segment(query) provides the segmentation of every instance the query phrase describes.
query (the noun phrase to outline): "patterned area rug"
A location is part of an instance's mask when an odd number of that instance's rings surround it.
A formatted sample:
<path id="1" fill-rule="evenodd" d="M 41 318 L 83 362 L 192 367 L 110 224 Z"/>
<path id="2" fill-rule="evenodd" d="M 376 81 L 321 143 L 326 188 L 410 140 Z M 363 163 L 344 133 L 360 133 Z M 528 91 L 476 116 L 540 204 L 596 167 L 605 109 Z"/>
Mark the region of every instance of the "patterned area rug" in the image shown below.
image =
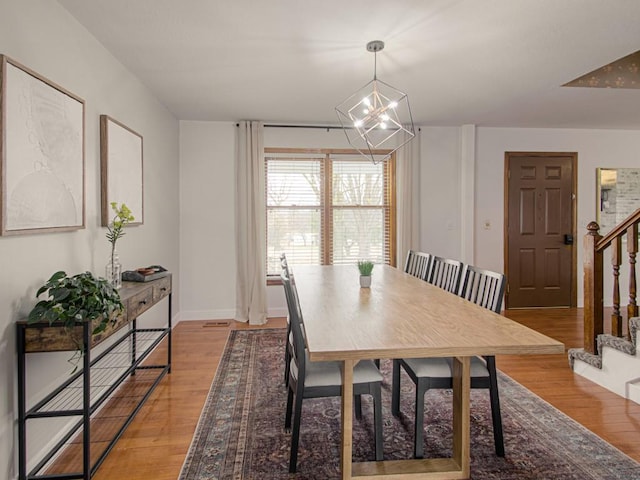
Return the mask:
<path id="1" fill-rule="evenodd" d="M 340 398 L 304 399 L 297 475 L 288 475 L 290 436 L 284 429 L 286 390 L 283 381 L 283 365 L 285 334 L 283 329 L 232 331 L 201 416 L 195 435 L 180 476 L 180 480 L 247 479 L 339 479 L 340 417 Z M 471 479 L 534 479 L 539 480 L 640 479 L 640 465 L 505 375 L 499 374 L 506 455 L 503 459 L 495 456 L 487 390 L 471 390 Z M 383 386 L 384 448 L 385 459 L 410 458 L 412 452 L 414 396 L 412 383 L 406 377 L 402 383 L 401 418 L 395 418 L 390 414 L 391 361 L 383 360 L 381 367 L 385 375 Z M 451 391 L 434 390 L 427 393 L 425 428 L 425 457 L 451 456 Z M 374 459 L 371 398 L 364 395 L 362 421 L 354 420 L 354 461 Z"/>

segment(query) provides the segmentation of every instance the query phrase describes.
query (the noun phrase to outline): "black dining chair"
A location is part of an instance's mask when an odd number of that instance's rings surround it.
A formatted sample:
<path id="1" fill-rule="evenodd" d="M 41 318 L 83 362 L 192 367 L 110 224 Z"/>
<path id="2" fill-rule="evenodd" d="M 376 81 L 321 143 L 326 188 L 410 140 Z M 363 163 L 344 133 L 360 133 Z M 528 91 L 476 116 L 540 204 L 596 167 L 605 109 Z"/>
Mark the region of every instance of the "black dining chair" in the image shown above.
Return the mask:
<path id="1" fill-rule="evenodd" d="M 405 262 L 404 271 L 412 276 L 426 280 L 428 276 L 431 264 L 431 254 L 410 250 L 409 249 Z"/>
<path id="2" fill-rule="evenodd" d="M 451 293 L 458 294 L 463 268 L 462 262 L 455 260 L 434 256 L 431 261 L 430 271 L 426 281 Z"/>
<path id="3" fill-rule="evenodd" d="M 414 454 L 415 458 L 422 458 L 424 454 L 424 413 L 425 393 L 430 389 L 449 389 L 453 387 L 452 372 L 453 359 L 449 358 L 412 358 L 410 359 L 395 359 L 393 363 L 392 384 L 392 414 L 398 417 L 400 413 L 400 368 L 402 367 L 416 386 L 415 399 L 416 408 L 415 421 Z M 505 285 L 505 278 L 502 274 L 467 265 L 464 270 L 461 287 L 459 292 L 460 296 L 478 305 L 500 314 Z M 495 356 L 471 357 L 470 368 L 470 388 L 475 389 L 489 389 L 495 449 L 497 457 L 505 456 L 502 423 L 498 390 Z"/>
<path id="4" fill-rule="evenodd" d="M 284 357 L 284 383 L 286 387 L 288 385 L 289 367 L 290 362 L 293 349 L 293 337 L 291 329 L 290 317 L 291 316 L 287 315 L 287 322 L 285 342 Z M 284 252 L 280 255 L 281 268 L 286 274 L 287 278 L 291 278 L 290 271 L 288 265 L 288 261 Z"/>
<path id="5" fill-rule="evenodd" d="M 304 398 L 339 397 L 342 393 L 342 362 L 309 362 L 304 342 L 303 331 L 303 323 L 295 289 L 284 269 L 281 276 L 289 309 L 291 329 L 293 336 L 293 350 L 290 363 L 290 372 L 288 378 L 288 393 L 285 423 L 285 428 L 292 431 L 289 469 L 290 473 L 295 473 L 297 469 L 297 459 L 302 411 L 302 403 Z M 381 389 L 382 375 L 372 360 L 359 361 L 354 367 L 353 374 L 353 391 L 355 395 L 369 394 L 373 397 L 375 452 L 375 461 L 383 461 L 383 445 Z"/>

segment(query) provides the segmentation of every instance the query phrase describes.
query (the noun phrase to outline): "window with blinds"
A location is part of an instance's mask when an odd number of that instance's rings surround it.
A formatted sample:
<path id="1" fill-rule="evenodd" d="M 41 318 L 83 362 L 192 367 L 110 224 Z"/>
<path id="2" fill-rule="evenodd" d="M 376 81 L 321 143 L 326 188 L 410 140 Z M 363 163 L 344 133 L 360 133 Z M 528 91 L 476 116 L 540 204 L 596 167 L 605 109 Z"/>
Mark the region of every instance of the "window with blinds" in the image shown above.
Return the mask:
<path id="1" fill-rule="evenodd" d="M 311 154 L 302 152 L 298 154 L 290 149 L 280 152 L 276 149 L 265 149 L 267 237 L 267 273 L 278 274 L 280 270 L 279 256 L 285 251 L 290 265 L 313 264 L 353 264 L 359 259 L 369 259 L 377 263 L 391 264 L 394 258 L 395 218 L 394 158 L 376 165 L 352 152 L 347 153 L 319 150 Z"/>

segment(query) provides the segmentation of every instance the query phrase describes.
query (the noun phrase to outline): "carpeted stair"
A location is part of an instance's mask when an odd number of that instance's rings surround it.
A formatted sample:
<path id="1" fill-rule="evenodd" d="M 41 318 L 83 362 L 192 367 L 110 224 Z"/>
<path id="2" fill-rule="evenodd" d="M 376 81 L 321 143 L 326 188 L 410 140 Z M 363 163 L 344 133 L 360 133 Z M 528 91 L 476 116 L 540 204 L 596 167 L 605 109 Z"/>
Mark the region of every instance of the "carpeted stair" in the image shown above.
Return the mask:
<path id="1" fill-rule="evenodd" d="M 574 371 L 620 395 L 640 403 L 640 355 L 638 355 L 637 332 L 640 327 L 640 317 L 634 317 L 629 320 L 630 341 L 623 338 L 607 334 L 602 334 L 597 337 L 597 354 L 591 354 L 580 348 L 568 349 L 569 364 Z"/>

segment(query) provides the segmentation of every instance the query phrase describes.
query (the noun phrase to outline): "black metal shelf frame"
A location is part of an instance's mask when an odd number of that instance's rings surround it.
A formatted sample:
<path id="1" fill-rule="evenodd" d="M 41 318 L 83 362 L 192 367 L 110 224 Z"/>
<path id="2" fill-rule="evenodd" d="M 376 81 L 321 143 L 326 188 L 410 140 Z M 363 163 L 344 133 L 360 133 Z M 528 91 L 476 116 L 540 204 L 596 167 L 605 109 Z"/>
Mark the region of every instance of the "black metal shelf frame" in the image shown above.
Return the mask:
<path id="1" fill-rule="evenodd" d="M 89 480 L 102 463 L 117 441 L 164 376 L 171 371 L 171 292 L 168 296 L 168 323 L 166 328 L 138 328 L 136 319 L 131 320 L 127 331 L 95 358 L 91 359 L 91 326 L 87 323 L 82 324 L 84 354 L 82 358 L 82 368 L 30 408 L 26 409 L 26 367 L 25 332 L 31 325 L 22 322 L 17 324 L 18 362 L 18 426 L 19 448 L 19 480 L 67 480 L 76 479 Z M 103 451 L 91 464 L 91 418 L 118 389 L 127 378 L 135 376 L 137 371 L 156 371 L 155 379 L 115 433 Z M 27 473 L 27 421 L 33 419 L 71 417 L 80 417 L 34 467 Z M 56 457 L 79 430 L 82 430 L 82 472 L 47 474 L 41 473 Z M 149 355 L 166 337 L 168 342 L 166 363 L 157 365 L 142 364 Z"/>

